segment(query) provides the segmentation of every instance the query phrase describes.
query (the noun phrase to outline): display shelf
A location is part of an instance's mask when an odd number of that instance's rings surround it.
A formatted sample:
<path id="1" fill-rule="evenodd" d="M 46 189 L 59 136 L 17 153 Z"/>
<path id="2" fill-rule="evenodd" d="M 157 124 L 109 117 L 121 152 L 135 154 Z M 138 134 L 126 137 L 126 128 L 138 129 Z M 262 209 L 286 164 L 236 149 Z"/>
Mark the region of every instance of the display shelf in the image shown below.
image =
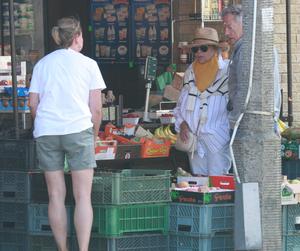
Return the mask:
<path id="1" fill-rule="evenodd" d="M 14 0 L 14 23 L 15 35 L 14 33 L 17 60 L 27 60 L 29 56 L 31 50 L 35 50 L 39 51 L 40 56 L 44 54 L 44 42 L 43 5 L 43 1 L 26 0 Z M 7 0 L 3 0 L 0 7 L 1 11 L 0 15 L 2 22 L 0 22 L 0 30 L 2 35 L 0 38 L 0 42 L 1 46 L 0 53 L 2 55 L 11 55 L 10 44 L 10 29 L 9 8 L 9 4 Z"/>
<path id="2" fill-rule="evenodd" d="M 19 113 L 29 114 L 30 112 L 30 110 L 18 110 L 18 114 Z M 0 115 L 1 113 L 6 114 L 13 113 L 13 110 L 8 111 L 0 110 Z"/>

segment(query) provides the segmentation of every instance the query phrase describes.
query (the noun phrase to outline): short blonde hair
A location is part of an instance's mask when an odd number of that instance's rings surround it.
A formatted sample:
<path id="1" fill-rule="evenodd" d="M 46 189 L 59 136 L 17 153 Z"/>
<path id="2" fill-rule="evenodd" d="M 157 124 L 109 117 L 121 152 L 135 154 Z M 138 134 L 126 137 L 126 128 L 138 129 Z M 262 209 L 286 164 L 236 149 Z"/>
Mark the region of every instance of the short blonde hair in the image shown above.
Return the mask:
<path id="1" fill-rule="evenodd" d="M 71 46 L 72 43 L 75 36 L 81 34 L 82 30 L 81 28 L 80 21 L 74 17 L 65 17 L 63 18 L 62 18 L 57 21 L 57 26 L 52 27 L 52 36 L 56 44 L 63 48 L 67 48 Z"/>

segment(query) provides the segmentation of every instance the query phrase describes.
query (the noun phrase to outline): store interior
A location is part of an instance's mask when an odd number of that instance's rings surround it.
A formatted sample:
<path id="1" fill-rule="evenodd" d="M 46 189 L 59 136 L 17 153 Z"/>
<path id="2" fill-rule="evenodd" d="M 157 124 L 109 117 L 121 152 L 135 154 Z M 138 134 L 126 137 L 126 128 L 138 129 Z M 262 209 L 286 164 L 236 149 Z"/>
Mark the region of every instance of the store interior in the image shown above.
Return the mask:
<path id="1" fill-rule="evenodd" d="M 107 86 L 105 93 L 109 90 L 113 90 L 115 96 L 118 97 L 121 93 L 124 97 L 124 106 L 128 108 L 138 109 L 144 107 L 145 93 L 145 83 L 139 65 L 135 65 L 112 63 L 114 64 L 101 64 L 100 69 L 101 71 Z M 78 16 L 82 24 L 84 43 L 84 47 L 82 53 L 93 58 L 92 51 L 91 40 L 92 34 L 88 28 L 90 24 L 90 1 L 72 0 L 47 0 L 45 8 L 46 13 L 45 18 L 45 50 L 47 54 L 55 49 L 55 45 L 51 36 L 51 29 L 58 19 L 65 16 Z"/>
<path id="2" fill-rule="evenodd" d="M 176 102 L 179 90 L 172 90 L 167 96 L 166 89 L 158 87 L 158 78 L 171 69 L 170 78 L 179 83 L 181 79 L 174 72 L 181 73 L 181 76 L 191 61 L 191 57 L 184 61 L 180 57 L 182 53 L 186 53 L 179 44 L 186 44 L 192 40 L 195 28 L 202 25 L 216 28 L 222 39 L 222 23 L 216 14 L 219 6 L 209 7 L 208 10 L 213 14 L 205 20 L 201 19 L 205 5 L 200 0 L 186 0 L 183 5 L 181 0 L 170 1 L 166 0 L 151 4 L 153 1 L 96 1 L 62 0 L 31 1 L 17 0 L 16 5 L 18 21 L 15 28 L 16 50 L 17 60 L 26 60 L 27 67 L 26 86 L 30 85 L 30 73 L 38 59 L 56 49 L 54 42 L 51 36 L 51 30 L 59 18 L 66 16 L 74 16 L 79 18 L 82 24 L 84 43 L 82 53 L 96 60 L 98 63 L 107 87 L 103 92 L 107 94 L 108 90 L 113 90 L 117 106 L 119 95 L 123 96 L 123 108 L 143 112 L 145 108 L 146 93 L 146 84 L 150 82 L 145 80 L 144 71 L 147 56 L 157 57 L 158 62 L 155 81 L 151 81 L 151 88 L 149 102 L 149 110 L 155 112 L 160 109 L 160 101 L 167 101 Z M 8 0 L 0 0 L 4 15 L 0 22 L 1 32 L 1 55 L 10 55 L 10 44 L 8 14 Z M 97 48 L 111 47 L 111 54 L 126 46 L 127 56 L 119 58 L 111 56 L 106 59 L 104 55 L 97 56 Z M 96 34 L 98 30 L 104 29 L 107 37 L 110 27 L 115 27 L 115 40 L 110 42 L 106 36 L 102 41 L 97 41 Z M 113 17 L 118 19 L 111 22 L 103 15 L 100 21 L 95 19 L 95 12 L 100 11 L 112 11 L 104 9 L 113 6 Z M 119 14 L 124 7 L 128 9 L 126 19 L 121 28 L 118 22 Z M 128 31 L 126 41 L 120 41 L 120 29 Z M 30 12 L 26 20 L 22 9 Z M 144 15 L 141 22 L 137 13 Z M 22 30 L 20 26 L 28 25 Z M 223 1 L 230 3 L 239 1 Z M 138 50 L 141 56 L 137 58 Z M 30 22 L 34 24 L 28 26 Z M 151 35 L 156 37 L 151 39 Z M 176 67 L 171 68 L 171 64 Z"/>

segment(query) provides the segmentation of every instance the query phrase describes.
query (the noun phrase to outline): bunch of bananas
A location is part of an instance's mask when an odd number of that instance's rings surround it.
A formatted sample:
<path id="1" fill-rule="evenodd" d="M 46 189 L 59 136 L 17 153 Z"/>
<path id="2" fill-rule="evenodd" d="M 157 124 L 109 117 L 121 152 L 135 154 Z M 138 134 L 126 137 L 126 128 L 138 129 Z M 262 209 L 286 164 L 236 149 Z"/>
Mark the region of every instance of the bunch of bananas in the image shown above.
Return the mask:
<path id="1" fill-rule="evenodd" d="M 177 137 L 177 135 L 172 132 L 170 126 L 171 125 L 166 125 L 168 126 L 161 126 L 155 129 L 154 134 L 155 137 L 160 138 L 164 138 L 170 140 L 173 145 L 176 141 Z"/>

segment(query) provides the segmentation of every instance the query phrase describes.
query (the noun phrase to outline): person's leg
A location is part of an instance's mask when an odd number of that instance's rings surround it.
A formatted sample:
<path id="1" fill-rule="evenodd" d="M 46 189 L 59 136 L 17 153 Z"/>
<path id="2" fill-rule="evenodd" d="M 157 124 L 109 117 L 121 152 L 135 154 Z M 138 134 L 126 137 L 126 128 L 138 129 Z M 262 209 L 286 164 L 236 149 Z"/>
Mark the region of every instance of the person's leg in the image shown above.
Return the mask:
<path id="1" fill-rule="evenodd" d="M 48 209 L 48 216 L 50 225 L 59 251 L 67 251 L 67 214 L 65 206 L 66 188 L 64 177 L 63 167 L 64 163 L 64 153 L 60 147 L 60 136 L 54 136 L 43 136 L 36 139 L 36 145 L 38 164 L 39 168 L 44 170 L 48 193 L 49 200 Z"/>
<path id="2" fill-rule="evenodd" d="M 60 170 L 57 171 L 45 171 L 45 175 L 48 191 L 49 198 L 48 213 L 49 222 L 55 239 L 58 247 L 59 251 L 68 251 L 67 244 L 67 214 L 65 206 L 66 187 L 64 177 L 64 172 Z"/>
<path id="3" fill-rule="evenodd" d="M 88 251 L 89 242 L 93 219 L 93 211 L 91 201 L 91 193 L 93 176 L 94 170 L 92 169 L 86 169 L 84 170 L 72 171 L 73 195 L 74 193 L 75 202 L 74 223 L 76 231 L 79 248 L 80 251 Z"/>
<path id="4" fill-rule="evenodd" d="M 93 212 L 91 202 L 91 193 L 94 170 L 92 169 L 96 167 L 95 154 L 94 136 L 92 128 L 90 128 L 81 132 L 63 136 L 62 144 L 66 152 L 66 156 L 72 177 L 73 193 L 75 201 L 74 223 L 79 247 L 79 251 L 88 251 L 89 242 L 93 219 Z"/>
<path id="5" fill-rule="evenodd" d="M 192 174 L 197 175 L 208 176 L 208 165 L 206 156 L 203 156 L 202 158 L 198 155 L 196 151 L 195 151 L 192 158 L 191 153 L 188 153 L 189 163 L 190 163 L 190 167 Z"/>
<path id="6" fill-rule="evenodd" d="M 223 175 L 227 174 L 231 166 L 231 159 L 228 145 L 222 148 L 222 149 L 215 153 L 208 152 L 208 171 L 210 176 L 214 176 Z"/>

